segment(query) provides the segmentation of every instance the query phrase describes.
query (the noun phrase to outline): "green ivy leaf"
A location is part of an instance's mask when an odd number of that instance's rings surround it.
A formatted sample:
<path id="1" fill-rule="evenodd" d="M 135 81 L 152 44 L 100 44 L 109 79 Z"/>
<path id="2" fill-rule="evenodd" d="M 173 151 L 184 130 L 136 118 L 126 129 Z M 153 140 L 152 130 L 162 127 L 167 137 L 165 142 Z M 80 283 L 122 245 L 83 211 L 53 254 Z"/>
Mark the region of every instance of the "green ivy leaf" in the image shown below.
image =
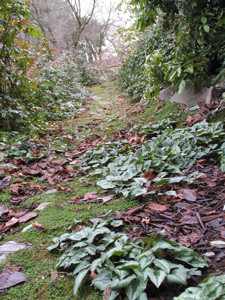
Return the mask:
<path id="1" fill-rule="evenodd" d="M 83 270 L 76 276 L 75 280 L 74 291 L 73 289 L 74 296 L 77 294 L 78 290 L 82 283 L 82 282 L 87 274 L 89 270 L 89 268 Z"/>

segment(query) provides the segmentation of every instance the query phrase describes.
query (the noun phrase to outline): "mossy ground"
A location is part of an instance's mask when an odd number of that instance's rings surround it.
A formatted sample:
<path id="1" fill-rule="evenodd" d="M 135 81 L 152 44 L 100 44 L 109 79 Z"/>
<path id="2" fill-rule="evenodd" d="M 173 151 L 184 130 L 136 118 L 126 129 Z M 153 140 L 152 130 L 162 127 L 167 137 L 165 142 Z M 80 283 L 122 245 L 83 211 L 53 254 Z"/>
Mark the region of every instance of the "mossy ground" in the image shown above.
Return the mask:
<path id="1" fill-rule="evenodd" d="M 110 212 L 120 211 L 140 205 L 137 200 L 131 201 L 121 198 L 116 198 L 105 205 L 101 204 L 83 205 L 68 204 L 67 201 L 78 195 L 82 195 L 88 192 L 101 190 L 96 185 L 97 179 L 86 174 L 85 180 L 89 182 L 88 188 L 78 180 L 85 176 L 76 177 L 74 182 L 68 184 L 73 188 L 68 192 L 62 191 L 58 191 L 51 195 L 43 194 L 37 195 L 24 202 L 21 207 L 28 206 L 34 203 L 39 204 L 43 202 L 51 202 L 51 204 L 42 211 L 38 213 L 38 217 L 34 220 L 46 228 L 47 232 L 41 232 L 31 229 L 24 233 L 20 232 L 13 235 L 8 235 L 2 242 L 12 240 L 32 244 L 30 248 L 16 253 L 8 257 L 8 262 L 13 266 L 18 264 L 22 266 L 24 272 L 28 278 L 28 282 L 24 284 L 8 289 L 6 293 L 1 294 L 0 298 L 3 300 L 33 300 L 37 299 L 48 300 L 67 300 L 71 299 L 80 300 L 99 300 L 103 298 L 100 293 L 92 288 L 88 282 L 81 288 L 79 296 L 73 298 L 73 278 L 70 277 L 63 273 L 58 273 L 56 279 L 51 276 L 59 256 L 48 252 L 47 247 L 51 245 L 52 238 L 71 230 L 74 218 L 79 219 L 89 219 Z M 95 133 L 101 136 L 109 135 L 114 131 L 124 128 L 128 128 L 137 123 L 146 124 L 154 120 L 161 120 L 169 117 L 181 122 L 185 119 L 185 115 L 180 113 L 180 107 L 174 104 L 154 101 L 148 104 L 144 107 L 140 107 L 140 103 L 132 104 L 130 100 L 124 96 L 115 84 L 107 83 L 103 85 L 89 88 L 90 93 L 93 98 L 88 100 L 85 106 L 86 110 L 78 115 L 76 119 L 56 123 L 64 128 L 64 131 L 69 134 L 76 132 L 77 139 L 73 144 L 66 138 L 60 135 L 56 138 L 49 141 L 55 148 L 72 147 L 76 146 L 80 144 L 80 139 L 87 137 L 91 134 Z M 1 203 L 5 203 L 9 208 L 10 190 L 8 189 L 0 194 Z M 21 229 L 30 224 L 31 222 L 20 225 Z M 0 265 L 0 271 L 4 268 L 5 263 Z M 91 126 L 94 122 L 98 126 Z M 57 159 L 60 159 L 60 155 L 57 155 Z M 31 183 L 35 184 L 35 180 Z"/>

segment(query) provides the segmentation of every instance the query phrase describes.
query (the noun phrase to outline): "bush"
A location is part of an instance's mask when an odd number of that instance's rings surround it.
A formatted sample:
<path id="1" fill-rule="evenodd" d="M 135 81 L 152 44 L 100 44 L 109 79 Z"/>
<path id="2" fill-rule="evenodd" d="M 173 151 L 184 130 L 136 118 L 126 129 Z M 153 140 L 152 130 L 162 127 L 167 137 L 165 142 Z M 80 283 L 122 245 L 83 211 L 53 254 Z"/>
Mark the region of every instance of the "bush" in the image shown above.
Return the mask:
<path id="1" fill-rule="evenodd" d="M 136 94 L 138 85 L 139 91 L 146 91 L 148 98 L 153 94 L 157 95 L 162 87 L 172 84 L 176 92 L 181 92 L 185 87 L 187 83 L 192 83 L 196 89 L 200 89 L 204 81 L 212 75 L 221 77 L 223 73 L 224 55 L 225 46 L 224 41 L 224 28 L 225 21 L 224 10 L 225 6 L 223 0 L 195 1 L 181 1 L 153 0 L 149 1 L 143 0 L 133 0 L 134 10 L 137 16 L 139 27 L 149 35 L 149 27 L 151 30 L 151 35 L 146 42 L 139 42 L 137 50 L 126 60 L 121 71 L 121 84 L 132 94 Z M 142 83 L 139 88 L 140 81 Z"/>

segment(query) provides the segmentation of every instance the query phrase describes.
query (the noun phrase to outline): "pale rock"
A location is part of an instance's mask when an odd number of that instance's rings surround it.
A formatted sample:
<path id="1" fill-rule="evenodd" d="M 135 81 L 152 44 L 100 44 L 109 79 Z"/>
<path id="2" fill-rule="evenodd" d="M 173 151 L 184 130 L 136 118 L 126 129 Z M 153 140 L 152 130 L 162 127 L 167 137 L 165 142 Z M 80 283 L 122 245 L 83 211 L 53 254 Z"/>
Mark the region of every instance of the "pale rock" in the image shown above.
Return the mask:
<path id="1" fill-rule="evenodd" d="M 193 106 L 197 105 L 198 103 L 203 102 L 210 105 L 212 97 L 213 87 L 203 87 L 200 91 L 196 93 L 194 90 L 194 86 L 191 84 L 187 84 L 187 86 L 180 94 L 176 93 L 173 92 L 173 87 L 171 86 L 167 87 L 167 88 L 162 90 L 159 95 L 159 99 L 163 101 L 167 101 L 184 104 L 190 107 Z"/>

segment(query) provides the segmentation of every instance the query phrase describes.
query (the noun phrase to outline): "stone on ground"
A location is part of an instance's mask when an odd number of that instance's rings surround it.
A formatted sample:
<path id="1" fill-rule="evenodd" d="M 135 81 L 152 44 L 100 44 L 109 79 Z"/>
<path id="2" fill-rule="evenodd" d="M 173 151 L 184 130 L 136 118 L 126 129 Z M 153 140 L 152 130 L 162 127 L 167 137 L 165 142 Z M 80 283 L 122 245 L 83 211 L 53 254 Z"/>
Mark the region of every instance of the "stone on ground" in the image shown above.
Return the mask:
<path id="1" fill-rule="evenodd" d="M 173 92 L 173 87 L 171 86 L 167 87 L 167 88 L 162 90 L 159 95 L 159 99 L 163 101 L 167 101 L 184 104 L 190 107 L 193 106 L 197 105 L 198 103 L 203 102 L 209 104 L 210 104 L 212 97 L 212 95 L 213 87 L 203 87 L 200 91 L 196 93 L 194 90 L 194 86 L 190 84 L 188 84 L 186 88 L 179 94 Z"/>

